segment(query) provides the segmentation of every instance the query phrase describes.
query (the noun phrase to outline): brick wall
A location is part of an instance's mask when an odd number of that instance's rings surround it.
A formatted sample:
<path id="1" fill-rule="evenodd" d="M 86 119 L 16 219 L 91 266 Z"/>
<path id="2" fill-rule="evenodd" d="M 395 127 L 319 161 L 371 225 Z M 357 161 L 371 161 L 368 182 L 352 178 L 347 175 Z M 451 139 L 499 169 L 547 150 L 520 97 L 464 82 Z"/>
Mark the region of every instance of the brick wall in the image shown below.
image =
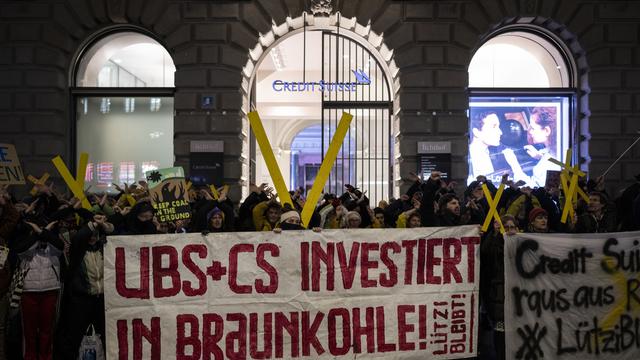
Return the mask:
<path id="1" fill-rule="evenodd" d="M 242 152 L 245 135 L 241 68 L 247 63 L 249 49 L 258 43 L 258 33 L 270 31 L 272 21 L 280 25 L 289 17 L 299 17 L 306 6 L 303 0 L 256 0 L 245 2 L 170 1 L 166 0 L 99 0 L 87 2 L 83 0 L 31 1 L 4 1 L 0 3 L 0 142 L 15 143 L 27 173 L 39 175 L 46 171 L 58 175 L 49 159 L 60 153 L 67 161 L 75 156 L 71 138 L 70 97 L 68 87 L 69 72 L 75 54 L 89 37 L 107 27 L 120 24 L 132 24 L 151 31 L 170 52 L 176 64 L 175 127 L 175 145 L 176 165 L 188 167 L 189 140 L 212 139 L 225 141 L 225 177 L 228 183 L 240 184 Z M 584 139 L 591 138 L 589 149 L 582 154 L 592 174 L 600 174 L 617 155 L 634 140 L 640 127 L 640 69 L 639 23 L 640 2 L 624 1 L 532 0 L 430 1 L 341 0 L 335 9 L 347 17 L 355 16 L 362 25 L 371 24 L 371 30 L 383 35 L 386 46 L 393 50 L 395 62 L 400 69 L 399 124 L 400 171 L 403 175 L 416 168 L 416 142 L 422 140 L 449 140 L 453 142 L 453 172 L 461 183 L 466 177 L 467 133 L 467 66 L 474 51 L 496 26 L 524 21 L 551 28 L 580 59 L 580 105 L 578 117 Z M 629 184 L 632 174 L 640 173 L 638 145 L 613 169 L 607 179 L 612 190 Z M 198 107 L 202 95 L 215 95 L 215 107 L 207 112 Z M 231 196 L 240 196 L 237 184 Z"/>

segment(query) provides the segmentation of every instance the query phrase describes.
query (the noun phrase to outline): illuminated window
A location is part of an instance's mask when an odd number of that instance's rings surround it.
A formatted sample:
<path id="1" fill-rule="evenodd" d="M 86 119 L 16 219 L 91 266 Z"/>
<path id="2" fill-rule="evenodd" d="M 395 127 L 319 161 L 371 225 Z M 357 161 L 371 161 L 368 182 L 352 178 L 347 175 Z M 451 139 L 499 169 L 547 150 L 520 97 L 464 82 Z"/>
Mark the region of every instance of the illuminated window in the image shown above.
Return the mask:
<path id="1" fill-rule="evenodd" d="M 136 178 L 135 177 L 135 162 L 129 161 L 125 162 L 120 162 L 119 176 L 119 180 L 121 184 L 124 183 L 130 183 L 135 182 Z"/>
<path id="2" fill-rule="evenodd" d="M 113 162 L 103 162 L 97 164 L 97 181 L 98 185 L 110 185 L 113 181 Z"/>
<path id="3" fill-rule="evenodd" d="M 74 67 L 78 69 L 75 75 L 74 99 L 76 108 L 72 113 L 75 117 L 76 153 L 88 152 L 96 165 L 95 175 L 87 179 L 86 184 L 93 186 L 91 191 L 115 191 L 111 182 L 129 183 L 144 178 L 144 166 L 154 169 L 172 167 L 174 158 L 173 129 L 174 120 L 173 107 L 174 79 L 175 67 L 170 55 L 164 47 L 149 36 L 129 31 L 117 32 L 111 31 L 105 36 L 86 46 Z M 154 88 L 153 92 L 149 91 L 150 86 Z"/>
<path id="4" fill-rule="evenodd" d="M 529 32 L 515 31 L 501 34 L 490 39 L 477 50 L 469 65 L 469 151 L 468 164 L 469 168 L 467 184 L 482 176 L 498 184 L 506 172 L 516 182 L 522 180 L 529 187 L 544 187 L 548 171 L 558 171 L 559 167 L 550 162 L 549 158 L 564 159 L 565 152 L 570 146 L 572 111 L 575 95 L 572 89 L 569 59 L 552 41 Z"/>
<path id="5" fill-rule="evenodd" d="M 156 161 L 146 161 L 142 162 L 140 178 L 145 178 L 145 172 L 153 170 L 159 169 L 159 163 Z"/>
<path id="6" fill-rule="evenodd" d="M 85 182 L 91 183 L 92 182 L 94 177 L 93 174 L 93 170 L 94 164 L 92 163 L 88 163 L 86 169 L 85 178 Z"/>

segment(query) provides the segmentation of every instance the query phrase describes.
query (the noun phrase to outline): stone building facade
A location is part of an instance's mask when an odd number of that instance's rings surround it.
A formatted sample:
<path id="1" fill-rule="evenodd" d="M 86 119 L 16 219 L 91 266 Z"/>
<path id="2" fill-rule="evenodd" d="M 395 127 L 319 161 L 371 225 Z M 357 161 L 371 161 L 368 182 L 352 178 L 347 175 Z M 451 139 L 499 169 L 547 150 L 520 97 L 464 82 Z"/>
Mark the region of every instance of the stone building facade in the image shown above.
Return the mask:
<path id="1" fill-rule="evenodd" d="M 15 144 L 27 174 L 39 175 L 46 171 L 58 175 L 49 160 L 57 154 L 68 160 L 75 157 L 71 86 L 76 59 L 91 38 L 107 30 L 128 27 L 145 31 L 167 48 L 176 65 L 175 84 L 174 151 L 177 165 L 188 168 L 190 140 L 224 140 L 224 180 L 233 186 L 232 196 L 239 199 L 241 185 L 246 183 L 248 124 L 247 64 L 251 63 L 249 50 L 260 45 L 261 35 L 309 10 L 311 1 L 299 0 L 191 1 L 179 0 L 34 0 L 0 2 L 0 141 Z M 467 175 L 468 77 L 467 68 L 475 50 L 491 35 L 509 26 L 532 26 L 544 29 L 560 40 L 574 58 L 578 73 L 576 125 L 582 166 L 595 175 L 601 174 L 618 155 L 637 138 L 640 125 L 640 1 L 544 0 L 441 0 L 437 1 L 333 0 L 333 11 L 346 18 L 356 18 L 359 27 L 383 36 L 383 46 L 392 51 L 396 90 L 394 112 L 397 172 L 403 176 L 417 168 L 416 141 L 452 141 L 453 176 L 462 184 Z M 635 146 L 607 176 L 609 191 L 627 186 L 640 170 L 640 146 Z M 214 107 L 205 113 L 199 106 L 201 96 L 214 95 Z M 402 190 L 407 184 L 396 177 L 396 185 Z"/>

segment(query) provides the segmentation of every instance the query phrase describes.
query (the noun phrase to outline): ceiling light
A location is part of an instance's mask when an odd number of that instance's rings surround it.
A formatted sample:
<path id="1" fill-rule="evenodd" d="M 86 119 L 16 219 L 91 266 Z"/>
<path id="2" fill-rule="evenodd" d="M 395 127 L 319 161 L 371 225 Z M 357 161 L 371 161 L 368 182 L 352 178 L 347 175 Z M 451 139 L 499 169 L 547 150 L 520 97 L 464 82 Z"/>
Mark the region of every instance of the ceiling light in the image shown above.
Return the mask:
<path id="1" fill-rule="evenodd" d="M 123 61 L 121 59 L 117 58 L 112 60 L 114 61 L 114 62 L 118 64 L 119 64 Z"/>

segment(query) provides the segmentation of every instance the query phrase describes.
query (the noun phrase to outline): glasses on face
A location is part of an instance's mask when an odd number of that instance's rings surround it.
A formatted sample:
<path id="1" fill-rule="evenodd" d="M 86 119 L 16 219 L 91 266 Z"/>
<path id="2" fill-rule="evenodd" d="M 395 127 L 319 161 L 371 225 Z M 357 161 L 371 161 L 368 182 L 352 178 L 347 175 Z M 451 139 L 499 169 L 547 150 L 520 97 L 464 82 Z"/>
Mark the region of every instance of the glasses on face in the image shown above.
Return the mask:
<path id="1" fill-rule="evenodd" d="M 504 228 L 507 229 L 516 229 L 518 228 L 514 225 L 504 225 Z"/>

